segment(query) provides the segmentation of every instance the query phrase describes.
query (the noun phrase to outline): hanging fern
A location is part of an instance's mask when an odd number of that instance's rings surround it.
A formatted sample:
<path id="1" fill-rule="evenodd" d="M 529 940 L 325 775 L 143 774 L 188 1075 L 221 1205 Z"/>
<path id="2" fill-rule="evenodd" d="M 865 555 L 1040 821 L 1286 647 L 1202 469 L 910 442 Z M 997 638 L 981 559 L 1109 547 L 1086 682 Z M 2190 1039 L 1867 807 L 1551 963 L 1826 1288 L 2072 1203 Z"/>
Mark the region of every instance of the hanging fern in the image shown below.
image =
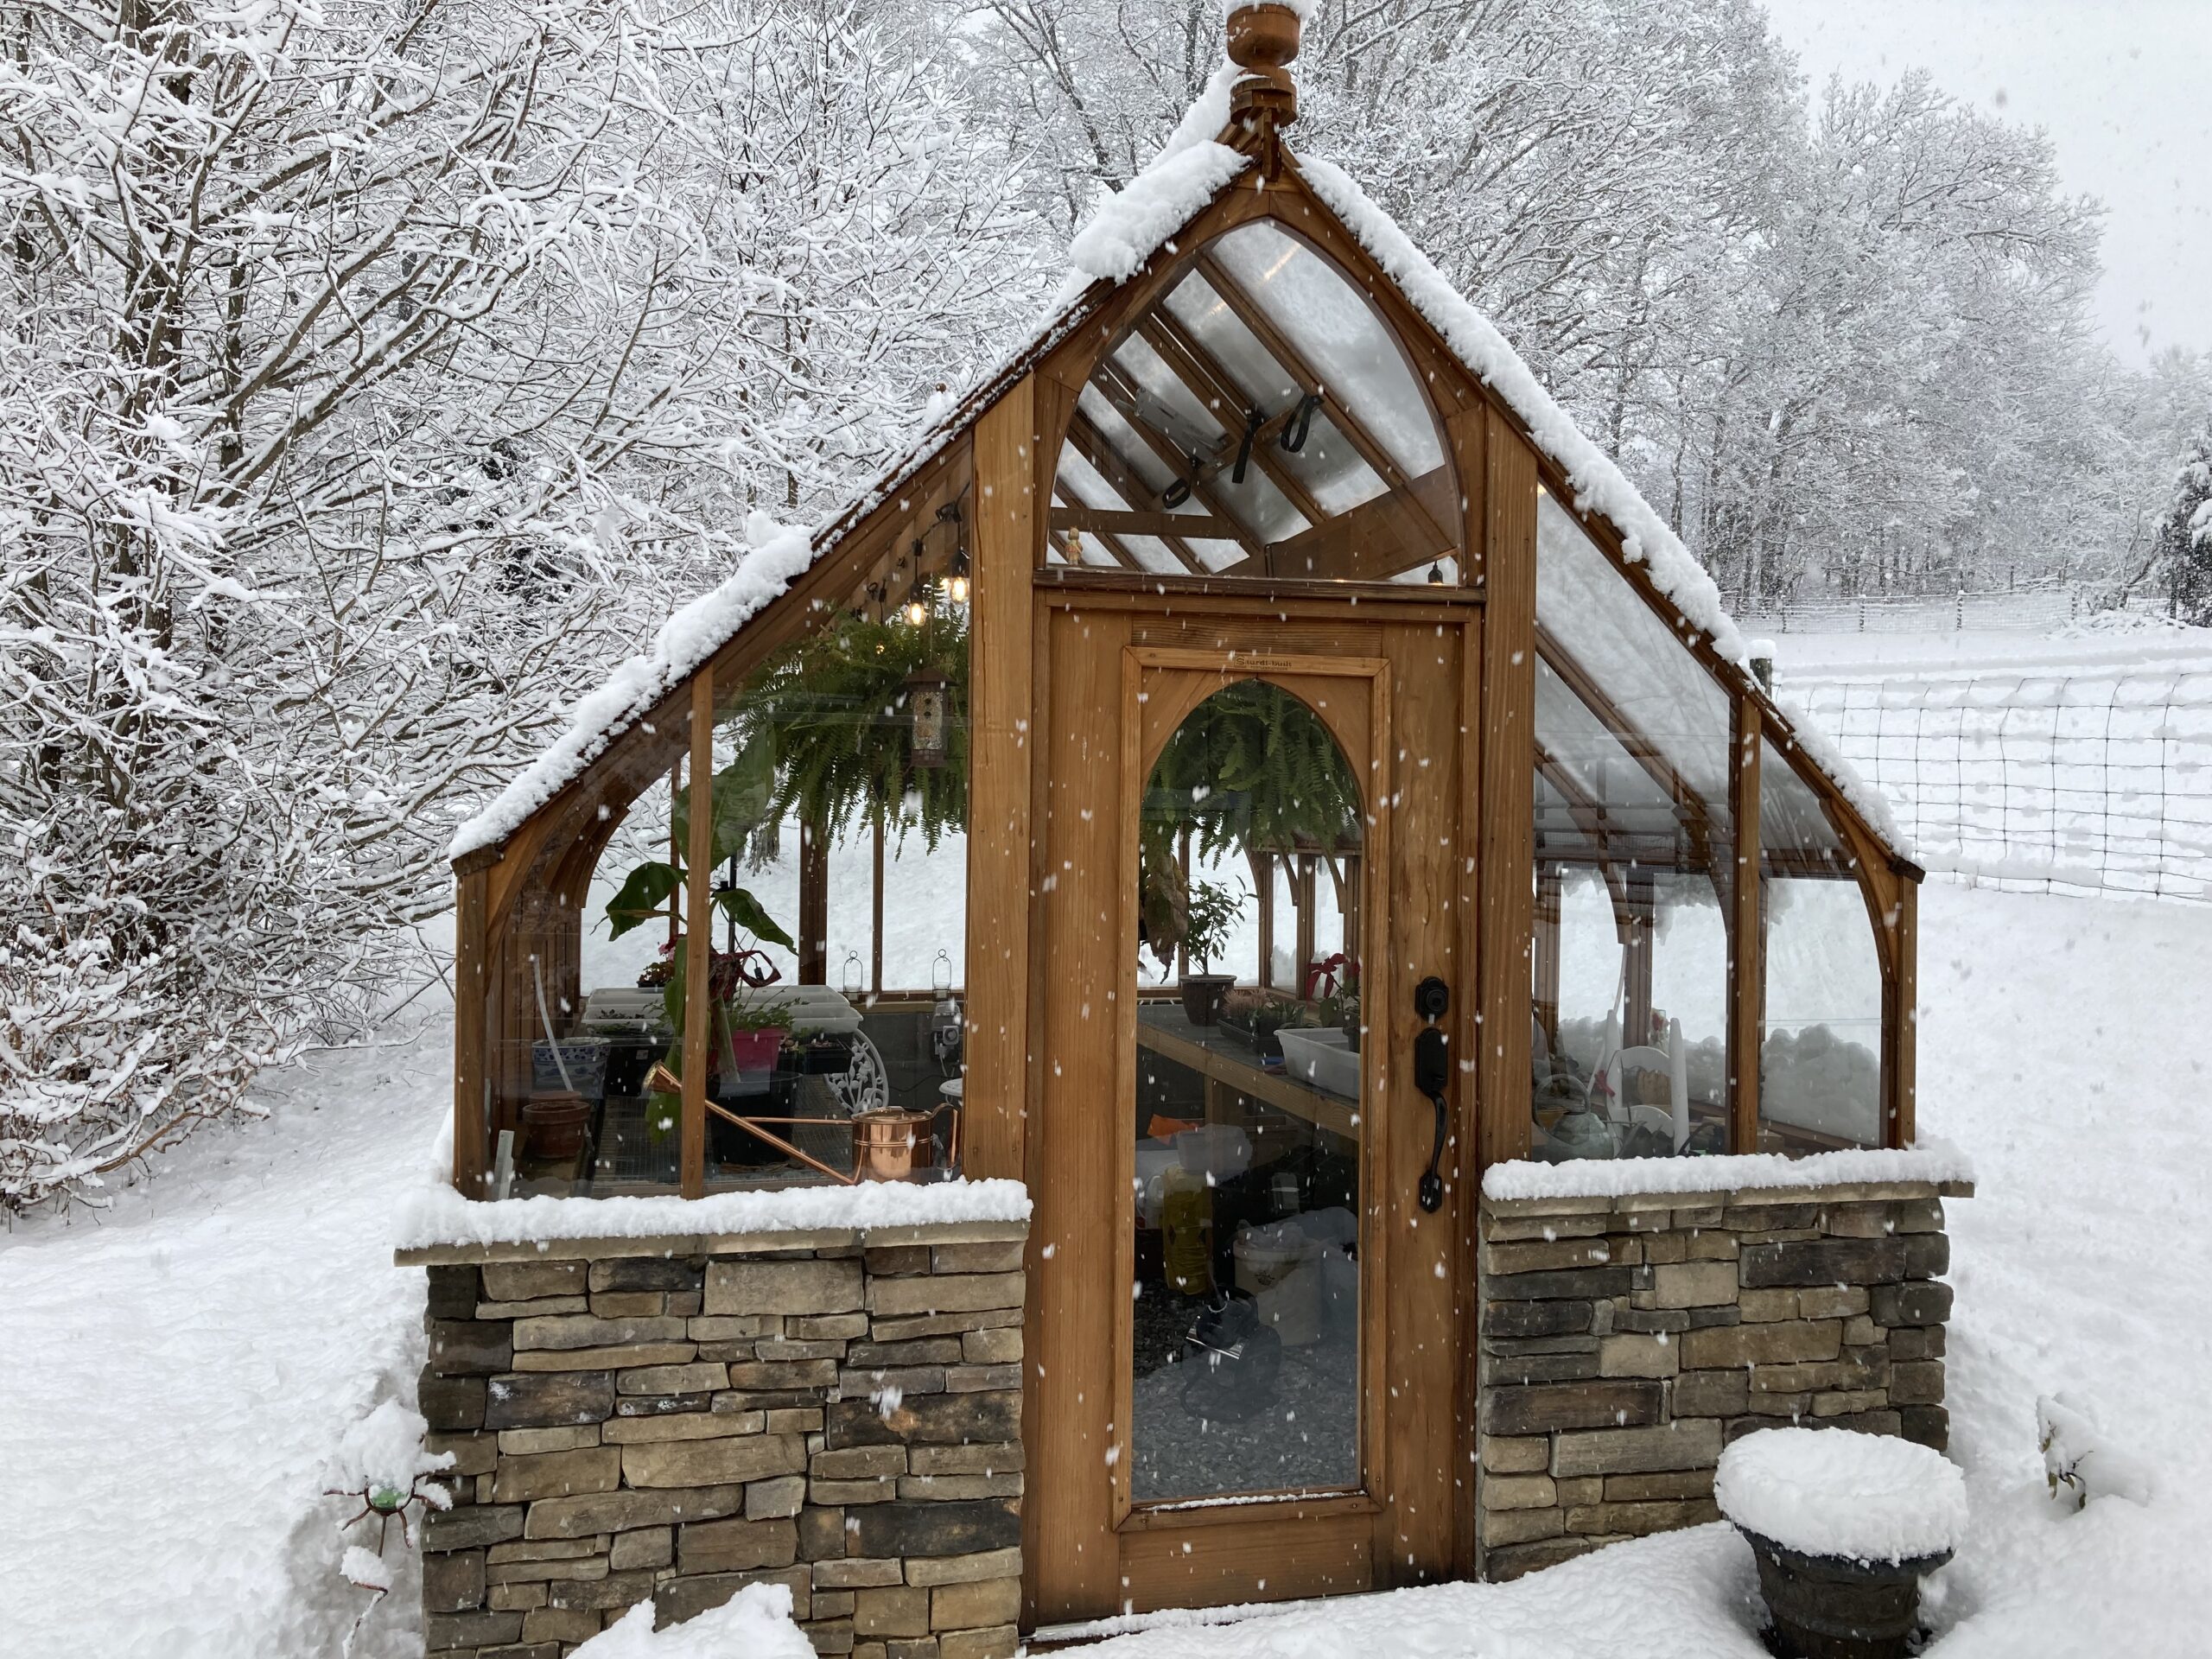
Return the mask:
<path id="1" fill-rule="evenodd" d="M 1326 727 L 1307 705 L 1278 686 L 1253 679 L 1232 684 L 1210 696 L 1187 716 L 1166 742 L 1147 782 L 1140 833 L 1140 901 L 1147 946 L 1166 963 L 1188 928 L 1188 898 L 1176 846 L 1188 830 L 1196 855 L 1209 860 L 1230 849 L 1245 854 L 1336 853 L 1357 849 L 1362 839 L 1363 813 L 1358 783 Z"/>
<path id="2" fill-rule="evenodd" d="M 1357 847 L 1361 838 L 1362 810 L 1358 785 L 1333 738 L 1313 710 L 1282 688 L 1261 681 L 1243 681 L 1214 693 L 1188 715 L 1164 747 L 1148 784 L 1145 805 L 1146 823 L 1178 834 L 1185 825 L 1193 830 L 1197 851 L 1209 859 L 1230 848 L 1245 853 L 1334 852 Z"/>
<path id="3" fill-rule="evenodd" d="M 968 796 L 968 638 L 964 612 L 933 613 L 920 626 L 849 615 L 768 661 L 744 687 L 734 722 L 741 748 L 760 741 L 773 756 L 774 780 L 764 823 L 754 835 L 753 851 L 780 819 L 790 815 L 828 835 L 840 836 L 878 817 L 901 839 L 912 828 L 933 851 L 945 830 L 965 827 Z M 926 668 L 946 677 L 948 753 L 941 766 L 917 767 L 911 760 L 910 676 Z"/>

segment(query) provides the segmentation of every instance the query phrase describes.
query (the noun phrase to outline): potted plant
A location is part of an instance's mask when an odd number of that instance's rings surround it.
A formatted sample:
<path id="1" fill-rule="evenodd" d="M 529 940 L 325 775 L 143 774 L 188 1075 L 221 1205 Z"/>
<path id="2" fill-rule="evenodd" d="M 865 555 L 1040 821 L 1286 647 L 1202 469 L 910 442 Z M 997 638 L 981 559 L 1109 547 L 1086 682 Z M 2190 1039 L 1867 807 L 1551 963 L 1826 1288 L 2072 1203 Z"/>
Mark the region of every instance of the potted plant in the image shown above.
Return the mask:
<path id="1" fill-rule="evenodd" d="M 1189 960 L 1198 965 L 1198 972 L 1184 974 L 1179 985 L 1186 1015 L 1195 1026 L 1210 1027 L 1217 1022 L 1224 997 L 1235 982 L 1234 976 L 1212 974 L 1211 963 L 1226 950 L 1232 925 L 1241 914 L 1248 893 L 1241 885 L 1200 880 L 1190 885 L 1185 907 L 1183 942 Z"/>
<path id="2" fill-rule="evenodd" d="M 774 1070 L 779 1051 L 794 1022 L 789 1007 L 780 1005 L 746 1004 L 741 999 L 719 1011 L 724 1035 L 723 1056 L 728 1070 L 741 1073 L 765 1072 Z"/>
<path id="3" fill-rule="evenodd" d="M 1968 1510 L 1962 1472 L 1938 1452 L 1901 1439 L 1847 1430 L 1791 1427 L 1757 1431 L 1735 1441 L 1720 1454 L 1713 1486 L 1717 1506 L 1747 1540 L 1755 1556 L 1760 1590 L 1772 1619 L 1767 1645 L 1784 1659 L 1902 1659 L 1916 1649 L 1920 1579 L 1948 1561 L 1962 1540 Z"/>

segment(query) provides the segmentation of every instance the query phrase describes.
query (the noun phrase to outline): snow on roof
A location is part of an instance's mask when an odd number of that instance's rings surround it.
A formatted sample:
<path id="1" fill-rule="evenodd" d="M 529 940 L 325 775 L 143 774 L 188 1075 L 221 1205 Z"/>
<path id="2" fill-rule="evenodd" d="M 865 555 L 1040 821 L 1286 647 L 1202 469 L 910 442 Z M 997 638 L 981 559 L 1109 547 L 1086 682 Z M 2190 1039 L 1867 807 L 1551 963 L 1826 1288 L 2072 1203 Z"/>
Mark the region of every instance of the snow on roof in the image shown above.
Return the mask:
<path id="1" fill-rule="evenodd" d="M 1465 299 L 1386 213 L 1342 168 L 1326 161 L 1300 159 L 1296 164 L 1313 189 L 1465 365 L 1499 395 L 1525 425 L 1539 448 L 1562 468 L 1574 489 L 1576 509 L 1605 518 L 1619 532 L 1624 557 L 1644 565 L 1655 588 L 1669 601 L 1724 659 L 1749 672 L 1751 653 L 1708 573 L 1608 455 L 1584 434 L 1490 321 Z M 1853 806 L 1894 850 L 1907 852 L 1908 845 L 1881 791 L 1863 778 L 1824 733 L 1816 733 L 1802 711 L 1784 710 L 1801 737 L 1808 759 L 1835 782 Z"/>
<path id="2" fill-rule="evenodd" d="M 1720 1454 L 1714 1480 L 1714 1497 L 1722 1514 L 1741 1529 L 1805 1555 L 1894 1563 L 1949 1554 L 1963 1542 L 1969 1511 L 1962 1471 L 1939 1452 L 1901 1438 L 1835 1428 L 1782 1427 L 1757 1431 L 1732 1443 Z"/>
<path id="3" fill-rule="evenodd" d="M 1300 160 L 1298 170 L 1466 366 L 1501 397 L 1575 487 L 1577 508 L 1605 518 L 1620 532 L 1624 556 L 1646 566 L 1653 583 L 1726 660 L 1748 671 L 1749 652 L 1709 575 L 1615 464 L 1551 397 L 1517 353 L 1343 169 L 1323 160 Z M 1108 194 L 1070 243 L 1070 269 L 1039 327 L 955 406 L 945 408 L 874 485 L 821 529 L 883 501 L 996 396 L 1020 364 L 1063 337 L 1071 317 L 1097 283 L 1124 283 L 1251 165 L 1251 157 L 1217 141 L 1229 124 L 1232 86 L 1243 72 L 1224 60 L 1156 156 L 1122 190 Z M 755 513 L 747 527 L 751 547 L 728 580 L 671 616 L 649 652 L 622 664 L 601 687 L 575 702 L 562 735 L 488 806 L 460 827 L 448 849 L 450 859 L 500 843 L 634 721 L 644 715 L 809 567 L 820 537 Z M 1806 754 L 1895 851 L 1910 854 L 1885 798 L 1800 710 L 1785 709 Z"/>
<path id="4" fill-rule="evenodd" d="M 1972 1163 L 1961 1148 L 1929 1137 L 1908 1148 L 1849 1148 L 1793 1158 L 1777 1154 L 1580 1160 L 1554 1164 L 1511 1160 L 1492 1164 L 1483 1173 L 1482 1192 L 1493 1200 L 1617 1197 L 1666 1193 L 1695 1194 L 1801 1188 L 1860 1183 L 1971 1183 L 1974 1178 Z"/>
<path id="5" fill-rule="evenodd" d="M 726 581 L 675 612 L 660 628 L 650 650 L 621 664 L 602 685 L 572 704 L 565 730 L 489 806 L 461 825 L 448 847 L 453 859 L 502 842 L 602 751 L 613 736 L 645 715 L 705 661 L 747 620 L 786 588 L 812 563 L 811 540 L 804 527 L 782 525 L 757 511 L 747 523 L 747 548 Z"/>

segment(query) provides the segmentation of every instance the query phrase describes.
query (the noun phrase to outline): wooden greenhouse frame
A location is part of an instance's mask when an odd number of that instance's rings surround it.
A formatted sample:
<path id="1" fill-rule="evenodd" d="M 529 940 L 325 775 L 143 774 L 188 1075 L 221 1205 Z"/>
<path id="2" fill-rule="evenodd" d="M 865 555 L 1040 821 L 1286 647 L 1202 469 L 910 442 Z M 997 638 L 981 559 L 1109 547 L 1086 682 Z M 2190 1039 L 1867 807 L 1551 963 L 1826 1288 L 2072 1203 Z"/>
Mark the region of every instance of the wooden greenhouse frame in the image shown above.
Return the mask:
<path id="1" fill-rule="evenodd" d="M 902 585 L 969 572 L 968 811 L 965 972 L 965 1173 L 1026 1180 L 1034 1198 L 1029 1332 L 1031 1603 L 1040 1618 L 1120 1600 L 1116 1575 L 1170 1584 L 1192 1535 L 1228 1539 L 1229 1510 L 1161 1515 L 1067 1471 L 1095 1469 L 1128 1414 L 1073 1391 L 1126 1338 L 1068 1316 L 1111 1296 L 1128 1153 L 1092 1131 L 1126 1084 L 1137 1009 L 1118 989 L 1136 941 L 1136 866 L 1125 830 L 1167 716 L 1239 677 L 1268 676 L 1319 709 L 1373 785 L 1370 839 L 1343 906 L 1374 918 L 1366 1017 L 1378 1052 L 1406 1051 L 1421 1025 L 1404 994 L 1421 974 L 1443 976 L 1459 992 L 1443 1022 L 1454 1055 L 1442 1227 L 1425 1226 L 1410 1198 L 1429 1130 L 1397 1073 L 1373 1086 L 1376 1216 L 1361 1258 L 1390 1277 L 1362 1304 L 1370 1386 L 1398 1395 L 1373 1442 L 1390 1480 L 1296 1503 L 1272 1525 L 1303 1527 L 1296 1564 L 1264 1525 L 1240 1533 L 1230 1575 L 1280 1573 L 1273 1595 L 1465 1571 L 1473 1554 L 1470 1445 L 1472 1344 L 1460 1338 L 1478 1295 L 1471 1185 L 1487 1166 L 1530 1155 L 1531 1011 L 1559 975 L 1559 872 L 1537 868 L 1534 824 L 1540 771 L 1583 823 L 1606 818 L 1537 747 L 1537 663 L 1573 663 L 1538 620 L 1540 491 L 1580 528 L 1624 586 L 1719 689 L 1728 718 L 1727 839 L 1711 856 L 1737 874 L 1762 871 L 1763 755 L 1777 756 L 1820 806 L 1863 896 L 1880 978 L 1880 1141 L 1913 1141 L 1916 893 L 1923 874 L 1808 754 L 1770 692 L 1669 598 L 1619 526 L 1581 501 L 1587 484 L 1539 439 L 1529 413 L 1469 365 L 1430 304 L 1418 303 L 1283 142 L 1288 107 L 1264 79 L 1245 82 L 1220 141 L 1243 162 L 1121 281 L 1097 279 L 880 481 L 816 534 L 806 566 L 697 662 L 677 666 L 493 840 L 458 857 L 454 1185 L 484 1198 L 499 1131 L 515 1128 L 529 1084 L 513 1057 L 538 1023 L 537 977 L 556 1006 L 577 1007 L 583 911 L 598 859 L 639 798 L 677 768 L 711 774 L 715 713 L 750 674 L 842 609 L 896 607 Z M 1331 512 L 1283 457 L 1296 409 L 1254 410 L 1243 447 L 1304 521 L 1303 540 L 1262 541 L 1230 498 L 1226 452 L 1201 465 L 1146 423 L 1144 402 L 1109 359 L 1136 336 L 1215 407 L 1244 397 L 1164 306 L 1197 271 L 1387 489 L 1367 507 Z M 1432 409 L 1445 467 L 1414 479 L 1249 294 L 1219 272 L 1224 237 L 1262 223 L 1342 276 L 1396 345 Z M 1728 884 L 1727 1149 L 1760 1148 L 1763 879 Z M 706 1191 L 708 929 L 689 931 L 679 1191 Z M 815 929 L 825 867 L 814 849 L 802 903 L 801 978 L 827 976 Z M 708 914 L 711 827 L 694 813 L 685 877 L 688 913 Z M 1071 500 L 1060 485 L 1065 447 L 1122 505 Z M 1636 722 L 1587 683 L 1574 689 L 1634 755 Z M 1649 973 L 1648 927 L 1617 908 L 1631 972 Z M 1085 391 L 1096 391 L 1154 453 L 1121 444 Z M 1457 580 L 1403 580 L 1446 552 Z M 1185 502 L 1163 499 L 1161 467 L 1190 485 Z M 1316 882 L 1317 854 L 1297 854 L 1293 883 Z M 1206 542 L 1235 543 L 1241 563 L 1209 563 Z"/>

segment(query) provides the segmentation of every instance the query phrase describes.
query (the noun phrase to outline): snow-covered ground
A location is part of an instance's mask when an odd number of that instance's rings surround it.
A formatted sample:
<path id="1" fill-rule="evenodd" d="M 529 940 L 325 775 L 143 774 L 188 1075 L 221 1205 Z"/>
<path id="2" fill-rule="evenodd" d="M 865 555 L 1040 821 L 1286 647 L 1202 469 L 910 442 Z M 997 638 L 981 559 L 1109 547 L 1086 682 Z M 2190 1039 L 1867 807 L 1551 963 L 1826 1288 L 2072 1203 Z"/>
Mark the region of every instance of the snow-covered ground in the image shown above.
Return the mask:
<path id="1" fill-rule="evenodd" d="M 2202 1317 L 2212 1136 L 2212 907 L 2015 894 L 1931 883 L 1923 904 L 1922 1122 L 1974 1153 L 1980 1192 L 1951 1205 L 1957 1308 L 1948 1358 L 1954 1455 L 1966 1466 L 1972 1513 L 1967 1546 L 1930 1585 L 1938 1659 L 2200 1656 L 2212 1649 L 2212 1324 Z M 389 1047 L 327 1056 L 264 1084 L 269 1122 L 201 1136 L 103 1216 L 29 1222 L 0 1243 L 0 1652 L 13 1659 L 335 1655 L 366 1598 L 338 1580 L 340 1502 L 320 1497 L 323 1464 L 344 1429 L 418 1363 L 419 1276 L 390 1267 L 391 1217 L 446 1110 L 446 1025 L 436 1020 Z M 1121 1637 L 1101 1659 L 1337 1659 L 1345 1650 L 1530 1659 L 1758 1659 L 1749 1552 L 1717 1526 L 1621 1546 L 1509 1586 L 1448 1586 L 1218 1623 L 1218 1615 Z M 2149 1506 L 2105 1497 L 2071 1515 L 2047 1497 L 2036 1439 L 2035 1397 L 2057 1389 L 2091 1408 L 2113 1446 L 2141 1454 L 2157 1482 Z M 364 1626 L 356 1654 L 408 1652 L 414 1582 L 407 1576 Z"/>
<path id="2" fill-rule="evenodd" d="M 379 1047 L 339 1052 L 262 1080 L 267 1121 L 200 1135 L 105 1211 L 32 1220 L 0 1236 L 0 1654 L 10 1658 L 298 1659 L 334 1654 L 369 1598 L 339 1579 L 340 1501 L 321 1497 L 324 1465 L 347 1427 L 411 1378 L 422 1362 L 422 1275 L 393 1268 L 391 1241 L 398 1185 L 423 1166 L 450 1096 L 450 1024 L 439 1018 Z M 391 1614 L 420 1596 L 410 1572 L 363 1630 L 356 1656 L 420 1652 L 420 1639 Z"/>

